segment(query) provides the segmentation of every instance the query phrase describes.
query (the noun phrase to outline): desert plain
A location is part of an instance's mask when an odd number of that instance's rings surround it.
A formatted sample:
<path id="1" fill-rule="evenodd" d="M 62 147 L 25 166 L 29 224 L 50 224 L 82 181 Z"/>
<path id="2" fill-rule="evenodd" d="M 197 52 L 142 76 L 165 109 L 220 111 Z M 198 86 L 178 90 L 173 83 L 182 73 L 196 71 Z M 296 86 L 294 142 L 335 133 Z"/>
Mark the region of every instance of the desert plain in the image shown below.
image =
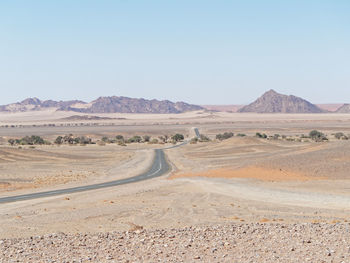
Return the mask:
<path id="1" fill-rule="evenodd" d="M 334 133 L 350 134 L 350 114 L 260 114 L 199 111 L 180 114 L 96 114 L 91 118 L 83 118 L 84 114 L 46 110 L 38 112 L 0 113 L 0 198 L 10 196 L 98 183 L 135 176 L 147 170 L 153 162 L 154 149 L 163 148 L 171 168 L 169 172 L 160 177 L 135 183 L 78 193 L 0 204 L 0 262 L 28 262 L 32 261 L 55 262 L 167 262 L 308 262 L 350 262 L 350 140 L 337 140 Z M 125 146 L 114 143 L 100 143 L 83 146 L 57 145 L 11 146 L 6 142 L 11 138 L 19 138 L 29 135 L 38 135 L 50 141 L 61 135 L 71 134 L 89 137 L 98 142 L 104 137 L 148 135 L 152 138 L 180 133 L 189 141 L 195 136 L 194 127 L 211 140 L 205 142 L 189 143 L 180 147 L 165 149 L 172 144 L 129 143 Z M 327 135 L 328 141 L 318 142 L 303 137 L 312 130 L 318 130 Z M 216 140 L 216 134 L 230 132 L 236 135 L 226 140 Z M 258 138 L 255 133 L 264 133 L 272 137 Z"/>

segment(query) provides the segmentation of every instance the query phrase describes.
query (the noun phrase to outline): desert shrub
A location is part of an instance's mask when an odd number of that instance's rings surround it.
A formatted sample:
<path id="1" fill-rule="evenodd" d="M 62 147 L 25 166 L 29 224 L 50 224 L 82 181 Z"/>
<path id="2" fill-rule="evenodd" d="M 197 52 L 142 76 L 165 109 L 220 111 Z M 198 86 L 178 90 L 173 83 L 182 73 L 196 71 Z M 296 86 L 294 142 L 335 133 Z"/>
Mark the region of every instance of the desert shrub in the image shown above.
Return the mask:
<path id="1" fill-rule="evenodd" d="M 228 139 L 234 136 L 234 133 L 230 132 L 226 132 L 222 134 L 217 134 L 216 137 L 216 139 L 221 140 L 223 140 Z"/>
<path id="2" fill-rule="evenodd" d="M 209 137 L 206 136 L 202 134 L 200 134 L 200 136 L 199 141 L 203 142 L 207 142 L 210 141 Z"/>
<path id="3" fill-rule="evenodd" d="M 246 135 L 247 134 L 239 133 L 236 135 L 239 137 L 245 137 Z"/>
<path id="4" fill-rule="evenodd" d="M 92 142 L 91 138 L 88 138 L 84 136 L 80 136 L 82 137 L 78 137 L 74 138 L 75 143 L 78 144 L 92 144 Z"/>
<path id="5" fill-rule="evenodd" d="M 137 136 L 134 136 L 128 139 L 127 142 L 130 143 L 140 143 L 142 140 L 141 136 L 135 135 Z"/>
<path id="6" fill-rule="evenodd" d="M 172 136 L 172 141 L 174 142 L 178 142 L 184 140 L 184 135 L 180 134 L 176 134 Z"/>
<path id="7" fill-rule="evenodd" d="M 277 140 L 281 137 L 280 136 L 279 134 L 274 134 L 273 139 Z"/>
<path id="8" fill-rule="evenodd" d="M 263 134 L 258 132 L 257 132 L 255 136 L 258 138 L 262 138 L 266 139 L 268 137 L 264 132 Z"/>
<path id="9" fill-rule="evenodd" d="M 55 139 L 54 143 L 59 145 L 63 143 L 63 137 L 62 136 L 59 136 Z"/>
<path id="10" fill-rule="evenodd" d="M 76 145 L 78 144 L 82 145 L 89 144 L 94 144 L 94 143 L 91 138 L 85 137 L 86 136 L 75 137 L 71 134 L 63 136 L 59 136 L 55 139 L 54 143 L 59 145 L 62 144 Z"/>
<path id="11" fill-rule="evenodd" d="M 148 135 L 144 135 L 143 137 L 143 141 L 146 142 L 150 142 L 151 137 Z"/>
<path id="12" fill-rule="evenodd" d="M 163 143 L 167 143 L 169 138 L 169 136 L 167 135 L 162 135 L 164 136 L 160 136 L 158 137 L 161 142 Z"/>
<path id="13" fill-rule="evenodd" d="M 115 137 L 117 141 L 124 141 L 124 137 L 122 135 L 118 135 Z"/>
<path id="14" fill-rule="evenodd" d="M 323 141 L 328 140 L 326 136 L 321 132 L 316 130 L 312 130 L 309 134 L 310 138 L 315 141 L 319 142 Z"/>
<path id="15" fill-rule="evenodd" d="M 335 134 L 334 133 L 334 137 L 339 140 L 344 138 L 345 137 L 346 137 L 344 133 L 340 132 L 339 132 Z"/>
<path id="16" fill-rule="evenodd" d="M 101 141 L 102 139 L 102 141 L 107 143 L 108 142 L 110 141 L 108 137 L 104 136 L 105 137 L 102 137 Z"/>
<path id="17" fill-rule="evenodd" d="M 40 136 L 33 135 L 31 136 L 26 136 L 20 139 L 11 139 L 7 141 L 12 145 L 38 145 L 49 144 L 51 143 L 47 141 L 40 137 Z"/>
<path id="18" fill-rule="evenodd" d="M 196 137 L 194 139 L 193 137 L 190 141 L 190 144 L 196 144 L 197 143 L 199 139 Z"/>

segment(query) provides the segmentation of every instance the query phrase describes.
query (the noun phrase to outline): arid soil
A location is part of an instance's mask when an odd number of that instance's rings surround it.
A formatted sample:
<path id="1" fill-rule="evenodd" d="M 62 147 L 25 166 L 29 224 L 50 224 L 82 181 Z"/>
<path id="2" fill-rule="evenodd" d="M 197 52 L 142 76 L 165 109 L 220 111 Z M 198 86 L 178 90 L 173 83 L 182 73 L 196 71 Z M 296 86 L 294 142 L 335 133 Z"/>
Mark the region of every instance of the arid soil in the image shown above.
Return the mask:
<path id="1" fill-rule="evenodd" d="M 147 119 L 145 115 L 127 115 L 121 126 L 92 126 L 26 127 L 0 128 L 3 144 L 0 148 L 0 196 L 40 191 L 128 177 L 139 174 L 150 166 L 153 156 L 153 148 L 166 145 L 132 144 L 124 147 L 114 144 L 103 146 L 37 146 L 34 150 L 27 147 L 20 149 L 4 145 L 8 136 L 40 133 L 47 138 L 71 132 L 78 135 L 89 135 L 98 138 L 105 135 L 127 134 L 154 135 L 184 133 L 186 138 L 194 137 L 193 127 L 198 127 L 200 132 L 215 140 L 164 150 L 173 170 L 162 177 L 133 184 L 86 192 L 0 205 L 0 262 L 19 261 L 66 261 L 131 262 L 178 261 L 192 262 L 349 262 L 350 180 L 350 141 L 336 141 L 331 134 L 338 131 L 350 134 L 350 115 L 327 114 L 313 115 L 269 115 L 217 113 L 204 112 L 176 115 L 153 116 Z M 276 133 L 294 136 L 307 133 L 313 129 L 319 129 L 331 138 L 329 142 L 322 143 L 259 139 L 254 137 L 255 132 L 264 132 L 271 136 Z M 247 137 L 235 137 L 221 142 L 214 139 L 216 134 L 227 131 L 247 134 Z M 57 112 L 38 121 L 35 113 L 30 123 L 42 124 L 57 118 Z M 25 121 L 16 115 L 15 125 Z M 111 117 L 122 117 L 118 115 L 104 115 Z M 159 125 L 150 125 L 154 121 Z"/>
<path id="2" fill-rule="evenodd" d="M 0 147 L 0 186 L 1 192 L 6 191 L 11 191 L 30 188 L 41 188 L 50 186 L 65 185 L 75 182 L 84 183 L 108 179 L 112 172 L 113 178 L 120 177 L 127 177 L 128 172 L 124 175 L 115 173 L 115 168 L 122 169 L 123 167 L 128 168 L 134 164 L 143 160 L 149 161 L 152 157 L 152 150 L 147 154 L 147 148 L 142 150 L 131 147 L 124 149 L 120 146 L 114 145 L 99 146 L 95 145 L 83 146 L 37 146 L 33 149 L 29 147 L 24 146 L 20 148 L 14 147 Z"/>
<path id="3" fill-rule="evenodd" d="M 350 256 L 350 224 L 268 224 L 256 223 L 254 224 L 238 224 L 191 227 L 176 229 L 160 229 L 151 231 L 137 228 L 127 232 L 111 232 L 95 234 L 69 234 L 59 233 L 33 237 L 25 239 L 10 239 L 0 240 L 0 256 L 4 262 L 113 262 L 349 262 Z"/>

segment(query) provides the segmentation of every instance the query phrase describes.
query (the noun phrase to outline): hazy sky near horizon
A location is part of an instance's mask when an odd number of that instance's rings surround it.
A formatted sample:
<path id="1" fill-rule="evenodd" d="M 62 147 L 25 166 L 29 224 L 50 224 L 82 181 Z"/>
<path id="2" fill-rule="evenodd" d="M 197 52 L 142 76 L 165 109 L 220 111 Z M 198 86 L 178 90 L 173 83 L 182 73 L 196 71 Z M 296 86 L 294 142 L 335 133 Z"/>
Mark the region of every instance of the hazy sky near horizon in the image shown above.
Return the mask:
<path id="1" fill-rule="evenodd" d="M 111 95 L 163 99 L 201 104 L 244 104 L 250 102 L 267 90 L 272 89 L 282 93 L 300 96 L 315 103 L 350 102 L 350 0 L 292 0 L 288 1 L 256 0 L 227 1 L 219 0 L 154 1 L 120 0 L 79 0 L 33 1 L 1 0 L 0 5 L 0 104 L 5 104 L 31 97 L 60 100 L 79 99 L 89 101 L 98 97 Z"/>

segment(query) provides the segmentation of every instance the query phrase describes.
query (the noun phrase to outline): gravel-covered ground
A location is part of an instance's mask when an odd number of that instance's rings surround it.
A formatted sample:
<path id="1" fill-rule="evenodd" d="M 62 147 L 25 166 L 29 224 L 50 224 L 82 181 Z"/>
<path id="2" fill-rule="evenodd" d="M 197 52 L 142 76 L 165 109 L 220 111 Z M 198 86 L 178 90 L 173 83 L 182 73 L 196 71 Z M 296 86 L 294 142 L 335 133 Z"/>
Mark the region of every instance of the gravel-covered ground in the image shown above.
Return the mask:
<path id="1" fill-rule="evenodd" d="M 145 230 L 135 227 L 134 231 L 122 232 L 115 232 L 96 234 L 67 234 L 61 233 L 27 238 L 5 239 L 0 240 L 0 262 L 350 262 L 350 224 L 311 224 L 238 224 L 196 227 L 191 227 L 179 229 Z"/>

